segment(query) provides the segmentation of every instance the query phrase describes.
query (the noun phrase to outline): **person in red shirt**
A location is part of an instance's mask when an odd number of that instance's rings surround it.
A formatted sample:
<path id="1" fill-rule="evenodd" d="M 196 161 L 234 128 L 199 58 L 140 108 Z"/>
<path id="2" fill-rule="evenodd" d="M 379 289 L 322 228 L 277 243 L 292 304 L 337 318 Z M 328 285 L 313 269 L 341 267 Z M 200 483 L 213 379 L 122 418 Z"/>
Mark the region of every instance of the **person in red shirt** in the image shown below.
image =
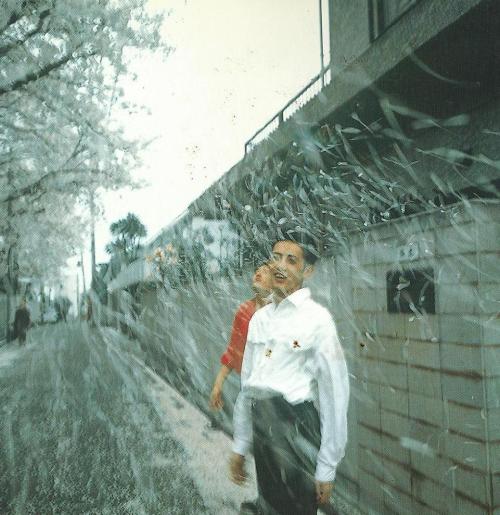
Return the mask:
<path id="1" fill-rule="evenodd" d="M 220 359 L 221 367 L 217 375 L 211 392 L 209 404 L 212 409 L 219 410 L 223 407 L 222 392 L 223 385 L 228 375 L 234 370 L 240 375 L 250 319 L 256 311 L 268 303 L 271 287 L 271 274 L 268 265 L 265 264 L 257 268 L 253 277 L 252 284 L 252 288 L 255 294 L 253 298 L 242 303 L 235 314 L 230 341 L 226 350 L 222 355 Z"/>

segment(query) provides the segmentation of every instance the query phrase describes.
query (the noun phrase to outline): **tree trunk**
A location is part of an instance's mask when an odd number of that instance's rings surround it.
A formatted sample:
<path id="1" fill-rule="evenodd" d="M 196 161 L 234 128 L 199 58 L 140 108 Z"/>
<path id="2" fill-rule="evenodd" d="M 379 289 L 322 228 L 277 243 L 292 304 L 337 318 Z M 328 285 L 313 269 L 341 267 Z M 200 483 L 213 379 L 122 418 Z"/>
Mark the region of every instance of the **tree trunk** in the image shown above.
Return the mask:
<path id="1" fill-rule="evenodd" d="M 8 245 L 7 260 L 6 289 L 7 296 L 6 311 L 6 332 L 9 333 L 10 323 L 12 315 L 12 304 L 15 298 L 16 292 L 16 283 L 17 265 L 15 257 L 15 243 L 13 243 L 13 232 L 12 223 L 13 211 L 12 200 L 9 199 L 7 203 L 7 229 L 6 240 Z M 12 182 L 12 170 L 9 168 L 7 175 L 8 190 L 10 191 L 10 189 Z"/>

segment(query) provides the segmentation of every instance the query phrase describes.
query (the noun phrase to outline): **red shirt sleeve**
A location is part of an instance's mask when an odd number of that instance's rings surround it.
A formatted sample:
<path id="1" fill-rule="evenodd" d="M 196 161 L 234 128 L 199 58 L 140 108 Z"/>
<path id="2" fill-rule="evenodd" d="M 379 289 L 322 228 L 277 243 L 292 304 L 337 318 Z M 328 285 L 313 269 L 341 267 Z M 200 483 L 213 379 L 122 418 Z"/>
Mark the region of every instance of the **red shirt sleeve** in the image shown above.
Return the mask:
<path id="1" fill-rule="evenodd" d="M 255 301 L 251 300 L 240 305 L 234 317 L 230 341 L 226 350 L 222 355 L 220 359 L 221 364 L 225 365 L 233 369 L 238 373 L 241 373 L 242 360 L 247 338 L 249 322 L 256 310 Z"/>

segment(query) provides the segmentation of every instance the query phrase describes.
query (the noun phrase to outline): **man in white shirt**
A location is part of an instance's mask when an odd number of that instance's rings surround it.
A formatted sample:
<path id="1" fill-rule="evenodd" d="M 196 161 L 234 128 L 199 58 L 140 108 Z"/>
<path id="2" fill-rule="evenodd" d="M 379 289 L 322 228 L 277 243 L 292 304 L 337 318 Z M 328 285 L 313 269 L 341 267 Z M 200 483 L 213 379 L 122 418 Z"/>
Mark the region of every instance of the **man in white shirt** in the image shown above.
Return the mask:
<path id="1" fill-rule="evenodd" d="M 259 509 L 265 513 L 293 515 L 316 514 L 317 505 L 327 502 L 331 494 L 337 466 L 344 455 L 347 438 L 347 411 L 349 395 L 347 368 L 334 323 L 329 312 L 310 298 L 309 288 L 303 288 L 303 281 L 311 275 L 316 257 L 309 249 L 314 248 L 303 240 L 278 240 L 273 246 L 271 261 L 274 301 L 257 312 L 250 323 L 241 376 L 242 387 L 234 409 L 233 451 L 230 462 L 231 475 L 234 482 L 241 483 L 245 481 L 244 458 L 253 442 L 259 492 Z"/>

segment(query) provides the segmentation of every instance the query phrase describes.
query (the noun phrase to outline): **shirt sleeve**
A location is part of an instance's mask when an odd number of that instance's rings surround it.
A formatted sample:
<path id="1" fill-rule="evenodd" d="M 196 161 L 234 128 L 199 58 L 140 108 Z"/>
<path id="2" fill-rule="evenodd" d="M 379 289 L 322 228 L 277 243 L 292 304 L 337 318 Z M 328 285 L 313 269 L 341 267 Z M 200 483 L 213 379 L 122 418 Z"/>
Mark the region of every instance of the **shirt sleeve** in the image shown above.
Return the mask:
<path id="1" fill-rule="evenodd" d="M 230 341 L 226 350 L 222 355 L 220 359 L 220 363 L 236 370 L 240 374 L 245 345 L 247 339 L 248 325 L 251 315 L 245 305 L 241 305 L 234 316 Z"/>
<path id="2" fill-rule="evenodd" d="M 321 428 L 321 443 L 317 459 L 315 479 L 325 482 L 334 481 L 337 467 L 344 455 L 347 441 L 347 413 L 349 398 L 349 385 L 347 368 L 343 352 L 333 320 L 329 317 L 318 332 L 318 349 L 316 353 L 316 363 L 319 404 L 319 409 Z"/>
<path id="3" fill-rule="evenodd" d="M 250 449 L 252 444 L 253 438 L 251 407 L 251 399 L 245 391 L 245 385 L 251 373 L 253 358 L 254 345 L 252 343 L 252 336 L 255 319 L 253 317 L 249 325 L 247 343 L 244 354 L 241 372 L 241 389 L 236 401 L 233 412 L 233 444 L 232 448 L 233 452 L 245 456 Z"/>

